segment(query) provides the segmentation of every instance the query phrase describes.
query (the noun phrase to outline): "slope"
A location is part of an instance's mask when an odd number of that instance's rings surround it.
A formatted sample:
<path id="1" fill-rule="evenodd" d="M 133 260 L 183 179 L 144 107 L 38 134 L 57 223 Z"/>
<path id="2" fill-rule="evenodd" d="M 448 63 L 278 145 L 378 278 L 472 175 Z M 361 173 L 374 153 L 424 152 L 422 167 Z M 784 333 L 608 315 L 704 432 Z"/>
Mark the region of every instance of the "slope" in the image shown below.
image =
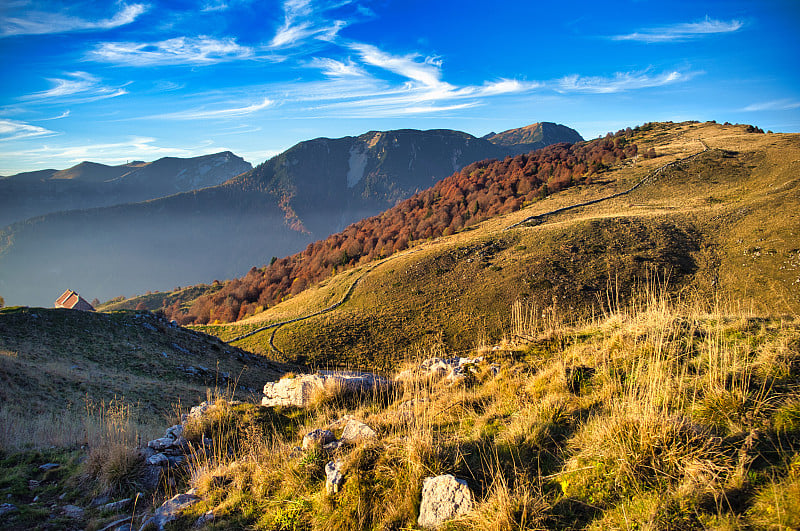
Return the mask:
<path id="1" fill-rule="evenodd" d="M 800 282 L 797 226 L 800 197 L 796 169 L 800 156 L 799 136 L 749 133 L 745 126 L 689 123 L 648 124 L 634 131 L 632 139 L 645 149 L 655 148 L 660 156 L 621 165 L 594 182 L 570 188 L 513 213 L 502 215 L 448 237 L 419 243 L 379 263 L 362 266 L 330 280 L 241 323 L 201 328 L 229 340 L 265 324 L 286 320 L 322 309 L 355 278 L 362 278 L 344 305 L 329 313 L 279 328 L 272 342 L 284 358 L 312 364 L 388 368 L 435 344 L 456 352 L 499 339 L 508 330 L 510 309 L 519 300 L 540 314 L 576 319 L 599 311 L 603 303 L 624 299 L 647 277 L 657 275 L 672 291 L 713 303 L 717 298 L 730 299 L 763 312 L 790 313 L 800 312 Z M 645 177 L 646 182 L 628 195 L 537 219 L 539 223 L 504 230 L 525 218 L 628 189 Z M 271 329 L 235 343 L 257 352 L 271 352 Z"/>
<path id="2" fill-rule="evenodd" d="M 265 381 L 275 379 L 286 371 L 287 367 L 224 344 L 214 338 L 201 333 L 173 326 L 147 312 L 115 312 L 108 314 L 59 309 L 27 308 L 7 308 L 0 311 L 0 414 L 5 427 L 13 432 L 15 422 L 29 422 L 29 442 L 35 442 L 34 427 L 50 422 L 67 430 L 81 425 L 97 406 L 121 400 L 134 409 L 141 419 L 150 419 L 150 424 L 159 424 L 173 415 L 180 404 L 192 405 L 205 398 L 208 388 L 234 391 L 238 398 L 247 398 L 259 392 Z"/>

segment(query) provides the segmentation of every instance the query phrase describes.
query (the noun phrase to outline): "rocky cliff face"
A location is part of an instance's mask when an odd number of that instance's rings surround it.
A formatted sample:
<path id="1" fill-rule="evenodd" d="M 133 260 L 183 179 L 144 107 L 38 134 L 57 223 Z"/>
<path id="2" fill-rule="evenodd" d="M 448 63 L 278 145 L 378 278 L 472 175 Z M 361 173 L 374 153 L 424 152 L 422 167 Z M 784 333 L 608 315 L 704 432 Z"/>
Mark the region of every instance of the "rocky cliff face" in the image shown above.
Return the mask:
<path id="1" fill-rule="evenodd" d="M 475 160 L 504 157 L 509 150 L 462 132 L 447 130 L 397 130 L 384 132 L 372 131 L 359 136 L 335 139 L 321 138 L 303 142 L 234 180 L 242 187 L 267 191 L 285 202 L 310 233 L 321 238 L 367 216 L 374 215 L 390 207 L 419 190 L 427 188 Z"/>

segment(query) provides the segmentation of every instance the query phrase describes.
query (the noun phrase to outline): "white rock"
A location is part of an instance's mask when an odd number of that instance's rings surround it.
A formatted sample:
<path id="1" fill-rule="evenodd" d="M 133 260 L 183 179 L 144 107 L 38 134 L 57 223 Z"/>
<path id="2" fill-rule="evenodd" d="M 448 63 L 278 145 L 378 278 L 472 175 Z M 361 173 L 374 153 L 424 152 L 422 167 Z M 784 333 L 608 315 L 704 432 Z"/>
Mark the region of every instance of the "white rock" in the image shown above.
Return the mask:
<path id="1" fill-rule="evenodd" d="M 159 466 L 163 467 L 169 465 L 169 460 L 165 454 L 161 453 L 157 453 L 147 459 L 147 463 L 151 465 Z"/>
<path id="2" fill-rule="evenodd" d="M 472 496 L 469 488 L 464 480 L 458 480 L 450 474 L 426 478 L 423 483 L 422 496 L 418 525 L 425 528 L 436 529 L 449 520 L 465 514 L 472 509 Z"/>
<path id="3" fill-rule="evenodd" d="M 372 428 L 360 421 L 353 419 L 349 419 L 340 437 L 341 441 L 354 444 L 360 441 L 377 438 L 377 433 Z"/>
<path id="4" fill-rule="evenodd" d="M 166 524 L 175 520 L 187 509 L 200 501 L 200 498 L 193 494 L 187 493 L 183 493 L 175 496 L 166 502 L 156 510 L 154 515 L 143 524 L 139 531 L 143 531 L 151 524 L 156 527 L 159 531 L 163 531 Z"/>
<path id="5" fill-rule="evenodd" d="M 330 430 L 316 429 L 306 434 L 303 438 L 302 445 L 302 449 L 308 449 L 310 448 L 324 446 L 336 440 L 334 435 Z"/>
<path id="6" fill-rule="evenodd" d="M 339 492 L 339 489 L 344 480 L 343 469 L 343 462 L 339 460 L 327 462 L 325 467 L 326 479 L 326 492 L 329 494 L 334 494 Z"/>
<path id="7" fill-rule="evenodd" d="M 271 407 L 278 406 L 287 406 L 306 407 L 317 394 L 327 389 L 338 388 L 345 392 L 349 392 L 369 390 L 383 386 L 388 386 L 389 382 L 386 378 L 369 373 L 322 371 L 316 374 L 303 374 L 264 384 L 262 405 Z"/>

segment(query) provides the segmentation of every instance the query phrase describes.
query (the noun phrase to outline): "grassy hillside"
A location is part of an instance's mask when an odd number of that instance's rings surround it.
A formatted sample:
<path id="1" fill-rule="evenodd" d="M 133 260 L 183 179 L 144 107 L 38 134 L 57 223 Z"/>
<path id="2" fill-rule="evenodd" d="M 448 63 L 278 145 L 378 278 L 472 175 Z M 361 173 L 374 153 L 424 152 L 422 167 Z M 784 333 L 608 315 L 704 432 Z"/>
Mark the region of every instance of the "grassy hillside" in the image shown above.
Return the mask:
<path id="1" fill-rule="evenodd" d="M 108 314 L 40 308 L 6 308 L 0 312 L 0 448 L 30 445 L 41 446 L 79 442 L 87 439 L 87 422 L 113 403 L 129 409 L 146 432 L 152 428 L 157 432 L 184 407 L 190 407 L 205 398 L 208 389 L 236 389 L 237 398 L 248 398 L 258 394 L 266 381 L 275 379 L 286 371 L 284 367 L 225 344 L 205 334 L 171 326 L 146 312 L 113 312 Z"/>
<path id="2" fill-rule="evenodd" d="M 305 410 L 217 402 L 206 418 L 191 425 L 190 433 L 212 435 L 216 459 L 196 458 L 187 487 L 194 487 L 201 500 L 184 514 L 180 525 L 189 525 L 211 510 L 215 528 L 297 529 L 311 530 L 416 529 L 423 478 L 446 473 L 465 480 L 473 495 L 473 509 L 443 527 L 448 530 L 577 529 L 795 529 L 800 523 L 800 364 L 800 322 L 796 317 L 768 318 L 723 306 L 709 312 L 686 300 L 669 302 L 657 285 L 642 285 L 627 307 L 609 306 L 602 316 L 569 325 L 521 306 L 516 310 L 512 333 L 501 348 L 484 353 L 501 368 L 497 374 L 480 364 L 464 382 L 455 385 L 420 373 L 386 393 L 355 397 L 332 392 L 319 398 L 316 407 Z M 329 426 L 346 415 L 355 415 L 377 431 L 377 437 L 339 450 L 295 449 L 310 429 Z M 324 465 L 333 458 L 340 460 L 344 481 L 338 494 L 326 493 Z M 425 353 L 449 356 L 453 352 L 434 349 Z"/>
<path id="3" fill-rule="evenodd" d="M 518 300 L 564 318 L 580 318 L 596 313 L 609 292 L 625 300 L 635 285 L 650 275 L 663 279 L 674 293 L 682 292 L 707 302 L 728 297 L 753 310 L 774 313 L 800 313 L 800 236 L 800 189 L 795 168 L 800 157 L 800 138 L 796 135 L 749 133 L 747 126 L 726 126 L 712 123 L 650 124 L 631 139 L 645 149 L 653 148 L 660 156 L 623 165 L 603 175 L 603 180 L 560 192 L 517 212 L 495 218 L 449 237 L 415 243 L 413 248 L 377 263 L 353 269 L 243 322 L 201 328 L 228 341 L 266 324 L 310 314 L 324 307 L 357 278 L 362 278 L 347 301 L 335 311 L 279 328 L 273 338 L 282 358 L 322 366 L 376 367 L 386 370 L 434 343 L 456 352 L 498 340 L 508 329 L 509 308 Z M 628 195 L 547 217 L 511 230 L 504 229 L 528 217 L 626 190 L 663 165 L 696 154 L 690 161 L 667 168 Z M 274 330 L 267 330 L 235 343 L 252 351 L 276 355 L 269 342 Z"/>

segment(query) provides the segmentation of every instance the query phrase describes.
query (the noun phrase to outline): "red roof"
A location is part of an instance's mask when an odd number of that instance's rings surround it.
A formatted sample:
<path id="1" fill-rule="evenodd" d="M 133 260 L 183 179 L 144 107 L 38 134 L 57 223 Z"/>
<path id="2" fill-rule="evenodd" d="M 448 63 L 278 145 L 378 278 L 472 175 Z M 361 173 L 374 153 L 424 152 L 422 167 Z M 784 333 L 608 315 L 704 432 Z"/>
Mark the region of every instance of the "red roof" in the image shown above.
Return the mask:
<path id="1" fill-rule="evenodd" d="M 67 289 L 55 302 L 55 308 L 63 308 L 87 311 L 96 311 L 93 307 L 76 292 Z"/>

